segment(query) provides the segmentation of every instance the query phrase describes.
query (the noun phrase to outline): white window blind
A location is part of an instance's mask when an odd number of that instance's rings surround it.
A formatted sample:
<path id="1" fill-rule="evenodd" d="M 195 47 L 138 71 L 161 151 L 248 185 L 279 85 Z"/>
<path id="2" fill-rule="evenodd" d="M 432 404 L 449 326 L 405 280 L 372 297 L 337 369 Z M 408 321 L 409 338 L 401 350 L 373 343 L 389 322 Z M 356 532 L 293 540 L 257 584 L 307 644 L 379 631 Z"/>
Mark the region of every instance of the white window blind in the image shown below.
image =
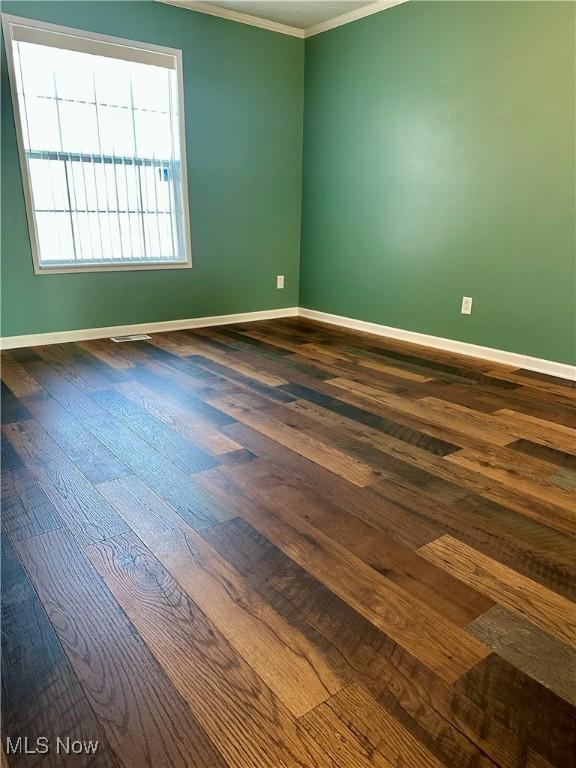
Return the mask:
<path id="1" fill-rule="evenodd" d="M 107 268 L 142 268 L 190 265 L 190 251 L 183 137 L 181 67 L 179 51 L 68 30 L 12 17 L 3 21 L 9 51 L 11 75 L 28 213 L 36 269 L 41 272 Z"/>

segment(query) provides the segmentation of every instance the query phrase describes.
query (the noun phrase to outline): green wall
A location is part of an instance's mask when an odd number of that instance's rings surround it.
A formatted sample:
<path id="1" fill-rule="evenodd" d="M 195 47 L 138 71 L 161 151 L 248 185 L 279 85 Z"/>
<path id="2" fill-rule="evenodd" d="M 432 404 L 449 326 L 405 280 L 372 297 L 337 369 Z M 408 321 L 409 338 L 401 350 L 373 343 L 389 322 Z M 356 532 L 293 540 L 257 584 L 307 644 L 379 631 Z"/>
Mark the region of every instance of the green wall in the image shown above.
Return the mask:
<path id="1" fill-rule="evenodd" d="M 411 2 L 306 40 L 306 63 L 303 200 L 300 306 L 568 363 L 575 362 L 574 163 L 574 4 L 566 2 Z M 473 315 L 464 317 L 459 312 L 462 295 L 474 297 Z"/>
<path id="2" fill-rule="evenodd" d="M 192 270 L 112 272 L 34 276 L 17 153 L 13 116 L 4 57 L 2 69 L 2 287 L 4 336 L 165 320 L 293 306 L 298 304 L 298 272 L 299 268 L 304 44 L 302 40 L 155 2 L 2 2 L 3 12 L 183 49 L 187 144 L 193 262 Z M 276 274 L 286 275 L 286 289 L 276 290 Z"/>
<path id="3" fill-rule="evenodd" d="M 567 2 L 411 2 L 308 39 L 304 90 L 304 41 L 155 2 L 35 2 L 6 0 L 1 7 L 5 12 L 179 48 L 184 52 L 187 148 L 194 269 L 33 276 L 5 60 L 2 73 L 2 336 L 176 319 L 299 305 L 332 313 L 565 362 L 575 362 L 574 99 L 574 4 Z M 458 312 L 463 294 L 475 299 L 472 317 Z M 302 169 L 302 104 L 305 91 L 304 160 Z M 275 290 L 275 275 L 286 275 L 286 289 Z"/>

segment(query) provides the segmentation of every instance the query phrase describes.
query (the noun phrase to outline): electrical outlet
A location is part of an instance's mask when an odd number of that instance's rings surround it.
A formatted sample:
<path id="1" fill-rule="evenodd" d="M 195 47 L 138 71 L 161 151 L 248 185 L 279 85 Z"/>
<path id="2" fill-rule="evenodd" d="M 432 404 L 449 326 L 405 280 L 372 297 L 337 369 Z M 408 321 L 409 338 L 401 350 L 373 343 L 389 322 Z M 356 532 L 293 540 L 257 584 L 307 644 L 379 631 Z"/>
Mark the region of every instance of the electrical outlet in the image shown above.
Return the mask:
<path id="1" fill-rule="evenodd" d="M 472 297 L 462 297 L 461 312 L 462 314 L 471 315 L 472 313 L 472 304 L 473 300 Z"/>
<path id="2" fill-rule="evenodd" d="M 277 289 L 283 289 L 284 287 L 284 277 L 283 275 L 279 275 L 278 274 L 276 284 L 277 282 Z"/>

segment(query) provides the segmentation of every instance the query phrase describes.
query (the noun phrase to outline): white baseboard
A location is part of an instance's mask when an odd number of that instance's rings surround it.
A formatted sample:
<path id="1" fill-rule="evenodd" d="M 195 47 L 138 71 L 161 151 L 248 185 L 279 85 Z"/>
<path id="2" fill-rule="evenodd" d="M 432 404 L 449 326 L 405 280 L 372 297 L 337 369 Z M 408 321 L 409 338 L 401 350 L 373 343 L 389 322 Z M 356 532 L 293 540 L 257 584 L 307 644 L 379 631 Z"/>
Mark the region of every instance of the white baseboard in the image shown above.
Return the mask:
<path id="1" fill-rule="evenodd" d="M 406 330 L 309 309 L 300 307 L 298 315 L 302 317 L 354 330 L 413 343 L 502 364 L 509 365 L 571 380 L 576 380 L 576 366 L 547 360 L 520 354 L 459 341 Z"/>
<path id="2" fill-rule="evenodd" d="M 9 349 L 105 338 L 113 336 L 136 334 L 148 334 L 246 322 L 298 316 L 299 307 L 292 307 L 279 309 L 186 319 L 86 329 L 15 336 L 0 338 L 0 349 Z"/>
<path id="3" fill-rule="evenodd" d="M 238 323 L 298 316 L 358 331 L 391 338 L 498 363 L 526 369 L 576 381 L 576 366 L 556 362 L 520 354 L 378 324 L 300 307 L 289 307 L 280 309 L 167 321 L 56 332 L 5 337 L 0 338 L 0 349 L 8 349 L 80 341 L 141 333 L 148 334 Z"/>

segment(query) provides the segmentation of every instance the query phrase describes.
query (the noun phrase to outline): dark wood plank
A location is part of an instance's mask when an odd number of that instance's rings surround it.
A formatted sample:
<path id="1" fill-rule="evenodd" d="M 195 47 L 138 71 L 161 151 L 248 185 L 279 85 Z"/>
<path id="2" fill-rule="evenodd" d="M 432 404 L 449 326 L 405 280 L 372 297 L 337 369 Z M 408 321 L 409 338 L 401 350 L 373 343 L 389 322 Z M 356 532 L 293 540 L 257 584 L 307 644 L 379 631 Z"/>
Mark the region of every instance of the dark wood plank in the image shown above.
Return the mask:
<path id="1" fill-rule="evenodd" d="M 2 380 L 1 385 L 1 402 L 2 424 L 8 424 L 23 421 L 32 418 L 32 414 L 28 411 L 21 401 L 16 397 L 8 386 Z"/>
<path id="2" fill-rule="evenodd" d="M 116 598 L 160 662 L 180 694 L 188 703 L 195 716 L 230 766 L 237 768 L 326 768 L 331 764 L 287 710 L 273 695 L 262 680 L 214 627 L 162 566 L 135 536 L 124 536 L 87 549 L 90 557 Z"/>
<path id="3" fill-rule="evenodd" d="M 124 378 L 119 372 L 108 366 L 98 365 L 96 358 L 86 354 L 83 350 L 72 344 L 55 344 L 34 348 L 42 360 L 49 364 L 62 376 L 87 394 L 110 387 L 113 382 Z"/>
<path id="4" fill-rule="evenodd" d="M 520 439 L 508 445 L 509 448 L 520 452 L 528 456 L 548 462 L 576 472 L 576 456 L 572 454 L 550 447 L 537 444 L 525 439 Z"/>
<path id="5" fill-rule="evenodd" d="M 431 562 L 446 570 L 454 576 L 489 596 L 499 604 L 523 616 L 561 641 L 576 647 L 576 628 L 574 604 L 565 598 L 518 574 L 511 569 L 476 551 L 465 544 L 449 536 L 444 536 L 424 546 L 418 551 Z"/>
<path id="6" fill-rule="evenodd" d="M 218 395 L 211 398 L 211 402 L 223 411 L 249 427 L 320 466 L 360 487 L 365 487 L 379 480 L 378 472 L 365 463 L 351 456 L 342 450 L 302 432 L 297 428 L 269 414 L 255 411 L 247 406 L 238 398 L 225 395 Z"/>
<path id="7" fill-rule="evenodd" d="M 21 541 L 16 545 L 20 555 L 94 712 L 122 765 L 132 768 L 166 766 L 216 768 L 226 765 L 186 705 L 121 609 L 115 602 L 95 571 L 73 540 L 63 532 L 52 532 Z M 91 610 L 86 610 L 86 602 L 89 597 Z"/>
<path id="8" fill-rule="evenodd" d="M 425 500 L 404 485 L 399 485 L 393 481 L 374 486 L 374 492 L 393 502 L 399 499 L 410 509 L 415 508 L 421 510 L 428 520 L 435 521 L 454 537 L 539 583 L 573 600 L 576 595 L 575 587 L 576 567 L 573 542 L 571 538 L 504 507 L 472 494 L 464 498 L 455 505 L 442 504 L 432 499 Z"/>
<path id="9" fill-rule="evenodd" d="M 85 428 L 115 455 L 134 473 L 145 479 L 147 484 L 171 505 L 195 527 L 202 527 L 230 517 L 224 505 L 215 501 L 207 492 L 194 483 L 190 477 L 127 427 L 98 406 L 93 400 L 55 372 L 41 364 L 32 363 L 37 376 L 47 390 L 69 413 L 82 422 Z"/>
<path id="10" fill-rule="evenodd" d="M 81 543 L 85 544 L 127 531 L 126 525 L 94 487 L 46 432 L 34 420 L 4 426 L 4 433 L 28 469 L 34 476 L 68 528 Z"/>
<path id="11" fill-rule="evenodd" d="M 318 646 L 341 675 L 348 675 L 364 686 L 397 718 L 448 766 L 517 766 L 521 749 L 518 740 L 488 719 L 465 698 L 454 694 L 453 690 L 340 598 L 299 566 L 266 538 L 243 520 L 234 520 L 219 525 L 202 533 L 267 599 Z M 240 511 L 246 505 L 253 507 L 257 503 L 236 493 Z"/>
<path id="12" fill-rule="evenodd" d="M 189 526 L 180 522 L 170 509 L 156 502 L 137 481 L 119 481 L 100 487 L 132 529 L 178 582 L 184 590 L 295 716 L 305 713 L 343 687 L 343 683 L 305 636 L 295 629 L 254 593 L 238 571 Z M 142 515 L 140 499 L 146 499 L 147 515 Z"/>
<path id="13" fill-rule="evenodd" d="M 546 687 L 576 707 L 576 650 L 543 631 L 519 615 L 499 606 L 495 606 L 476 619 L 466 628 L 496 653 L 511 663 L 518 669 Z"/>
<path id="14" fill-rule="evenodd" d="M 329 396 L 318 393 L 314 390 L 298 385 L 289 384 L 282 388 L 296 397 L 304 399 L 342 416 L 414 445 L 419 446 L 438 455 L 443 456 L 458 450 L 460 446 L 454 445 L 444 441 L 385 418 L 379 415 Z"/>
<path id="15" fill-rule="evenodd" d="M 576 711 L 573 706 L 496 654 L 492 654 L 457 682 L 457 688 L 554 765 L 561 768 L 572 766 L 576 752 Z"/>
<path id="16" fill-rule="evenodd" d="M 2 493 L 1 497 L 2 513 L 2 527 L 13 541 L 57 529 L 64 524 L 58 513 L 36 480 L 6 437 L 2 434 L 2 454 L 1 458 L 2 474 Z"/>
<path id="17" fill-rule="evenodd" d="M 282 403 L 292 402 L 296 398 L 277 386 L 284 381 L 280 379 L 275 380 L 271 375 L 269 379 L 275 383 L 271 384 L 256 380 L 247 375 L 225 365 L 215 360 L 197 355 L 191 355 L 186 358 L 206 369 L 224 378 L 249 389 L 275 402 Z"/>
<path id="18" fill-rule="evenodd" d="M 41 389 L 38 383 L 15 358 L 12 353 L 3 353 L 0 369 L 0 376 L 2 380 L 16 398 L 21 398 L 33 394 Z"/>
<path id="19" fill-rule="evenodd" d="M 90 482 L 94 483 L 103 482 L 130 474 L 130 470 L 98 440 L 75 418 L 52 397 L 43 391 L 27 397 L 24 401 L 27 407 L 47 432 L 63 450 Z"/>
<path id="20" fill-rule="evenodd" d="M 448 682 L 452 682 L 486 655 L 488 651 L 481 643 L 474 641 L 462 631 L 388 579 L 377 573 L 347 550 L 303 520 L 291 520 L 290 515 L 279 505 L 274 505 L 274 513 L 270 514 L 262 508 L 244 507 L 241 515 L 252 525 L 310 573 L 413 655 L 429 666 Z M 235 468 L 223 467 L 203 473 L 204 478 L 222 475 L 242 480 L 234 472 Z"/>
<path id="21" fill-rule="evenodd" d="M 193 473 L 216 466 L 217 462 L 208 454 L 196 445 L 165 425 L 163 422 L 148 414 L 137 405 L 117 391 L 105 390 L 94 394 L 92 398 L 98 405 L 107 411 L 119 421 L 127 426 L 136 434 L 151 445 L 166 458 L 187 473 Z M 101 482 L 115 478 L 104 478 Z"/>
<path id="22" fill-rule="evenodd" d="M 516 372 L 517 376 L 540 382 L 544 382 L 568 389 L 576 389 L 576 382 L 551 375 L 525 369 L 518 369 Z"/>
<path id="23" fill-rule="evenodd" d="M 362 687 L 355 683 L 336 695 L 307 715 L 302 720 L 303 724 L 324 748 L 335 750 L 337 755 L 346 754 L 347 765 L 374 766 L 381 768 L 390 768 L 400 765 L 404 768 L 443 768 L 444 764 L 434 754 L 427 750 L 419 740 L 386 710 L 377 703 Z"/>
<path id="24" fill-rule="evenodd" d="M 234 419 L 220 411 L 193 394 L 191 390 L 186 388 L 186 380 L 178 377 L 171 372 L 169 368 L 161 375 L 157 372 L 163 369 L 157 368 L 152 369 L 146 366 L 136 366 L 131 374 L 136 380 L 153 391 L 156 392 L 175 404 L 183 407 L 196 417 L 211 426 L 218 427 L 228 424 L 233 423 Z"/>
<path id="25" fill-rule="evenodd" d="M 162 421 L 178 434 L 202 448 L 211 455 L 220 456 L 228 452 L 241 450 L 241 446 L 214 428 L 205 424 L 185 409 L 172 404 L 159 394 L 134 381 L 126 384 L 116 385 L 116 389 L 151 416 Z"/>
<path id="26" fill-rule="evenodd" d="M 2 723 L 3 745 L 7 745 L 7 738 L 16 747 L 18 737 L 27 737 L 31 749 L 35 747 L 37 739 L 44 738 L 48 740 L 48 754 L 26 755 L 21 751 L 10 755 L 10 766 L 89 766 L 93 768 L 113 768 L 118 765 L 111 748 L 72 669 L 53 628 L 7 536 L 2 536 Z M 65 756 L 57 753 L 57 737 L 97 742 L 96 753 Z"/>
<path id="27" fill-rule="evenodd" d="M 418 517 L 401 504 L 388 502 L 372 492 L 370 488 L 364 488 L 361 499 L 348 484 L 332 473 L 243 424 L 236 424 L 226 428 L 226 433 L 244 445 L 257 455 L 290 472 L 295 479 L 316 491 L 323 497 L 345 508 L 361 519 L 379 528 L 407 546 L 415 548 L 419 546 L 418 542 L 425 543 L 438 537 L 444 530 Z"/>
<path id="28" fill-rule="evenodd" d="M 304 488 L 280 470 L 262 461 L 255 461 L 243 471 L 243 479 L 258 496 L 261 501 L 278 503 L 329 536 L 378 572 L 401 587 L 458 626 L 464 626 L 477 616 L 487 610 L 494 604 L 491 599 L 444 573 L 409 548 L 404 546 L 381 531 Z"/>
<path id="29" fill-rule="evenodd" d="M 236 424 L 225 431 L 261 457 L 288 471 L 300 483 L 312 488 L 321 496 L 352 512 L 355 516 L 384 531 L 394 539 L 411 547 L 418 547 L 418 539 L 424 543 L 448 532 L 535 580 L 570 598 L 576 597 L 575 580 L 576 573 L 573 540 L 507 508 L 468 492 L 463 503 L 444 504 L 412 487 L 408 482 L 399 483 L 389 478 L 368 488 L 363 489 L 361 498 L 337 477 L 241 424 Z"/>

